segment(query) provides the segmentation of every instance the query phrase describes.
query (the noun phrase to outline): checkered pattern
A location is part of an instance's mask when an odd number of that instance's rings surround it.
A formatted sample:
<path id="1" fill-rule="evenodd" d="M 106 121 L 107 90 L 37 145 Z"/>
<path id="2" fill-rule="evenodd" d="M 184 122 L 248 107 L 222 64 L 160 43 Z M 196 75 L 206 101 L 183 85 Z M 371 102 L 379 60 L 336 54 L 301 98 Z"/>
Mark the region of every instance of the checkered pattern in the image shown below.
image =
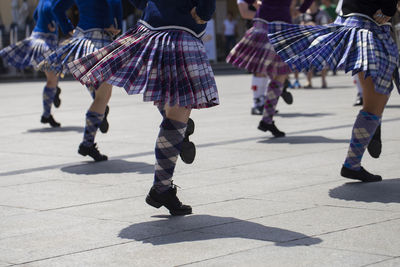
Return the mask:
<path id="1" fill-rule="evenodd" d="M 267 93 L 264 108 L 264 112 L 262 120 L 266 123 L 268 124 L 272 124 L 273 120 L 273 116 L 275 115 L 276 111 L 276 107 L 278 103 L 279 97 L 281 96 L 283 89 L 283 84 L 277 81 L 273 80 L 269 83 L 269 85 L 267 91 Z"/>
<path id="2" fill-rule="evenodd" d="M 390 26 L 379 26 L 374 22 L 362 17 L 354 16 L 346 18 L 338 17 L 334 23 L 323 26 L 315 26 L 293 25 L 276 22 L 271 23 L 268 30 L 269 32 L 268 36 L 277 53 L 288 63 L 291 68 L 300 71 L 313 69 L 320 70 L 327 68 L 334 70 L 344 70 L 347 72 L 352 71 L 352 75 L 361 72 L 365 72 L 366 77 L 371 76 L 374 82 L 376 92 L 383 94 L 389 95 L 393 88 L 392 78 L 395 77 L 395 82 L 398 88 L 398 52 L 397 47 L 390 34 Z"/>
<path id="3" fill-rule="evenodd" d="M 24 69 L 28 67 L 32 67 L 37 68 L 40 62 L 43 60 L 52 52 L 57 48 L 57 36 L 54 34 L 49 34 L 37 32 L 33 32 L 31 36 L 21 41 L 9 46 L 5 48 L 0 51 L 0 56 L 4 58 L 10 65 L 18 69 Z"/>
<path id="4" fill-rule="evenodd" d="M 88 87 L 92 86 L 98 88 L 101 83 L 105 82 L 120 87 L 124 87 L 128 94 L 136 94 L 143 93 L 143 101 L 153 101 L 157 105 L 163 106 L 167 103 L 172 106 L 177 104 L 190 108 L 204 108 L 220 104 L 214 76 L 203 45 L 201 41 L 185 31 L 179 30 L 173 30 L 153 31 L 139 24 L 111 44 L 86 57 L 73 62 L 68 65 L 72 73 L 80 82 Z"/>
<path id="5" fill-rule="evenodd" d="M 67 66 L 68 63 L 83 57 L 111 43 L 114 38 L 105 32 L 105 31 L 98 29 L 84 31 L 80 28 L 76 28 L 73 37 L 61 43 L 58 49 L 51 54 L 45 61 L 40 64 L 40 69 L 45 68 L 51 70 L 56 73 L 65 75 L 71 72 Z"/>
<path id="6" fill-rule="evenodd" d="M 273 77 L 277 75 L 282 75 L 290 73 L 291 71 L 289 67 L 277 54 L 270 43 L 267 35 L 268 33 L 268 26 L 267 22 L 259 20 L 255 20 L 253 27 L 248 30 L 245 35 L 240 41 L 232 50 L 225 61 L 239 68 L 243 68 L 252 73 L 260 73 Z"/>
<path id="7" fill-rule="evenodd" d="M 85 127 L 84 136 L 82 144 L 88 147 L 93 145 L 94 143 L 96 133 L 102 122 L 104 117 L 104 114 L 100 114 L 92 111 L 87 111 L 86 116 L 86 123 Z"/>
<path id="8" fill-rule="evenodd" d="M 159 192 L 163 192 L 169 189 L 172 185 L 172 178 L 176 164 L 177 158 L 181 151 L 181 148 L 187 126 L 188 124 L 177 121 L 172 120 L 165 118 L 162 123 L 160 127 L 160 131 L 156 142 L 155 153 L 156 159 L 154 179 L 154 185 Z"/>
<path id="9" fill-rule="evenodd" d="M 365 111 L 360 111 L 353 127 L 352 136 L 348 153 L 347 157 L 344 164 L 345 167 L 355 170 L 360 170 L 361 166 L 361 160 L 365 151 L 375 132 L 377 128 L 381 122 L 381 117 Z"/>

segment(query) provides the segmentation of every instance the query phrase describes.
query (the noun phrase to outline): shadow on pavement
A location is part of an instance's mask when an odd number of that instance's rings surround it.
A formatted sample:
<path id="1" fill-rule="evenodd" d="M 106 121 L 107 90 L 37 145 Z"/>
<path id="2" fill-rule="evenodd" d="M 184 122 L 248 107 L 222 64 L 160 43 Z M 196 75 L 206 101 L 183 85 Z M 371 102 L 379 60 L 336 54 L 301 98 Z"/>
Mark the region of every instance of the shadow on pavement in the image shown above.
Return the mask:
<path id="1" fill-rule="evenodd" d="M 274 242 L 276 246 L 289 247 L 296 246 L 313 245 L 321 243 L 321 239 L 312 237 L 296 232 L 274 227 L 270 227 L 260 224 L 231 217 L 222 217 L 207 215 L 190 215 L 192 216 L 176 217 L 172 216 L 158 217 L 163 219 L 156 221 L 145 222 L 134 224 L 122 230 L 119 234 L 120 238 L 142 241 L 144 243 L 150 243 L 154 245 L 163 245 L 167 244 L 208 240 L 226 238 L 241 238 L 265 241 Z M 165 235 L 148 238 L 143 238 L 143 230 L 156 226 L 164 228 L 166 227 L 178 231 L 172 234 Z M 187 232 L 192 230 L 195 232 Z M 209 223 L 206 227 L 207 221 Z"/>
<path id="2" fill-rule="evenodd" d="M 299 117 L 318 117 L 329 116 L 336 115 L 333 113 L 278 113 L 274 116 L 286 118 Z"/>
<path id="3" fill-rule="evenodd" d="M 262 143 L 273 144 L 273 143 L 280 144 L 306 144 L 327 143 L 347 143 L 350 141 L 347 139 L 332 139 L 321 136 L 285 136 L 287 137 L 279 138 L 271 138 L 266 140 L 262 140 L 258 141 L 258 143 Z"/>
<path id="4" fill-rule="evenodd" d="M 390 179 L 388 180 L 383 180 L 382 182 L 372 183 L 367 183 L 357 182 L 347 183 L 343 185 L 330 190 L 329 195 L 330 197 L 344 200 L 353 201 L 369 202 L 392 203 L 400 203 L 400 179 Z"/>
<path id="5" fill-rule="evenodd" d="M 400 105 L 388 105 L 384 108 L 390 108 L 388 109 L 393 108 L 400 108 Z"/>
<path id="6" fill-rule="evenodd" d="M 84 175 L 109 174 L 118 173 L 131 173 L 148 174 L 154 172 L 154 166 L 147 163 L 141 162 L 131 162 L 123 160 L 117 159 L 115 160 L 110 160 L 102 162 L 92 162 L 84 164 L 75 165 L 63 167 L 62 166 L 61 171 L 73 174 Z"/>
<path id="7" fill-rule="evenodd" d="M 84 131 L 84 127 L 70 126 L 66 126 L 68 127 L 48 128 L 42 128 L 30 129 L 25 132 L 26 133 L 41 133 L 58 132 L 72 132 L 83 133 Z"/>

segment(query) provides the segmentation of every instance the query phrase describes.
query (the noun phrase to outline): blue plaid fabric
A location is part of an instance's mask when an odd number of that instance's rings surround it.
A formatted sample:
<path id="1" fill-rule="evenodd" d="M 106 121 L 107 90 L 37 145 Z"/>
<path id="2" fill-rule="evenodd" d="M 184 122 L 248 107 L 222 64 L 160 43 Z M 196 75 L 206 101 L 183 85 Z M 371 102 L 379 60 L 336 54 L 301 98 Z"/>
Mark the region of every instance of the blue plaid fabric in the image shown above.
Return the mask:
<path id="1" fill-rule="evenodd" d="M 88 87 L 98 88 L 101 83 L 105 82 L 125 89 L 128 94 L 143 94 L 143 101 L 153 101 L 155 105 L 163 106 L 167 103 L 172 106 L 177 105 L 193 108 L 204 108 L 219 105 L 219 99 L 213 72 L 208 60 L 203 43 L 197 38 L 185 31 L 172 29 L 159 31 L 151 30 L 139 24 L 111 44 L 83 58 L 76 60 L 68 65 L 76 79 Z"/>
<path id="2" fill-rule="evenodd" d="M 73 36 L 60 44 L 59 48 L 55 51 L 49 55 L 48 59 L 44 61 L 40 65 L 40 69 L 49 69 L 56 73 L 64 75 L 71 72 L 67 66 L 68 63 L 83 57 L 109 44 L 113 41 L 113 37 L 101 29 L 93 29 L 85 31 L 79 28 L 76 28 Z"/>
<path id="3" fill-rule="evenodd" d="M 43 60 L 52 52 L 57 48 L 57 44 L 58 40 L 56 35 L 49 33 L 33 32 L 30 37 L 16 43 L 5 48 L 0 51 L 0 56 L 6 60 L 8 64 L 18 69 L 24 69 L 30 67 L 38 68 L 39 63 Z"/>
<path id="4" fill-rule="evenodd" d="M 338 17 L 334 23 L 323 26 L 294 25 L 277 22 L 271 22 L 268 29 L 269 33 L 268 36 L 276 51 L 284 61 L 288 63 L 291 68 L 300 71 L 313 69 L 320 70 L 327 68 L 334 70 L 345 70 L 345 72 L 350 72 L 354 75 L 360 72 L 365 72 L 366 77 L 372 76 L 375 86 L 375 90 L 379 93 L 389 95 L 393 89 L 393 84 L 392 79 L 395 78 L 395 82 L 400 93 L 399 85 L 398 60 L 399 59 L 397 47 L 390 34 L 390 26 L 386 25 L 380 26 L 373 21 L 363 17 L 357 16 L 349 17 Z"/>

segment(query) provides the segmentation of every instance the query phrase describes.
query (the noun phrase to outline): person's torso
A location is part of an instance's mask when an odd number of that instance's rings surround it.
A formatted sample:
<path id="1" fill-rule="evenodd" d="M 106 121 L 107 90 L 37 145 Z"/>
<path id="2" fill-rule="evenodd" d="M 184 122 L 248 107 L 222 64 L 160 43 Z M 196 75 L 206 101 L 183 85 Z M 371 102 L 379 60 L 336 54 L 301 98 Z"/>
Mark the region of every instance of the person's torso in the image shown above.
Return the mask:
<path id="1" fill-rule="evenodd" d="M 79 27 L 85 30 L 90 29 L 97 28 L 101 28 L 101 29 L 110 27 L 111 25 L 115 25 L 115 20 L 113 10 L 106 0 L 74 0 L 77 6 L 79 11 L 79 20 L 78 27 Z"/>
<path id="2" fill-rule="evenodd" d="M 145 9 L 142 17 L 142 21 L 146 22 L 148 25 L 156 29 L 159 28 L 174 26 L 181 27 L 186 29 L 193 33 L 194 35 L 199 36 L 203 34 L 207 24 L 197 24 L 193 18 L 190 12 L 197 4 L 199 0 L 149 0 Z"/>
<path id="3" fill-rule="evenodd" d="M 376 12 L 377 11 L 382 8 L 383 1 L 381 0 L 343 0 L 341 11 L 342 16 L 343 15 L 347 15 L 353 13 L 358 13 L 363 14 L 370 17 L 371 18 L 373 18 L 373 16 Z M 395 0 L 393 0 L 393 2 L 398 2 Z"/>
<path id="4" fill-rule="evenodd" d="M 230 21 L 231 20 L 226 19 L 224 22 L 225 29 L 224 34 L 225 35 L 229 36 L 234 35 L 235 35 L 235 30 L 236 22 L 234 20 Z"/>
<path id="5" fill-rule="evenodd" d="M 40 0 L 38 5 L 34 13 L 38 16 L 37 17 L 36 25 L 33 31 L 36 32 L 48 33 L 52 33 L 56 34 L 57 32 L 57 25 L 56 25 L 54 16 L 51 9 L 52 5 L 52 0 Z M 49 24 L 50 25 L 52 29 L 54 26 L 55 30 L 53 33 L 49 28 Z"/>
<path id="6" fill-rule="evenodd" d="M 282 21 L 284 22 L 291 23 L 291 19 L 290 8 L 292 1 L 293 0 L 262 0 L 262 4 L 257 12 L 256 18 L 259 18 L 268 21 Z"/>

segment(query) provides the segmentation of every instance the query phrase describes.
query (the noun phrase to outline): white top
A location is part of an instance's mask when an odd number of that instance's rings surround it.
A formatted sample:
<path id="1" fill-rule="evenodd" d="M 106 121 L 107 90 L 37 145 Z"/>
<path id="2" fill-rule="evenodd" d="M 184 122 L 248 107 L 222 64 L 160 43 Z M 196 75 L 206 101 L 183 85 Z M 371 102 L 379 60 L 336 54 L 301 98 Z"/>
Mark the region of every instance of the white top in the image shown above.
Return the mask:
<path id="1" fill-rule="evenodd" d="M 237 0 L 237 4 L 243 3 L 247 3 L 243 0 Z"/>
<path id="2" fill-rule="evenodd" d="M 224 30 L 225 28 L 224 35 L 227 36 L 231 36 L 235 35 L 235 29 L 237 22 L 234 20 L 231 21 L 227 19 L 225 19 L 224 22 L 224 27 L 225 25 Z"/>

